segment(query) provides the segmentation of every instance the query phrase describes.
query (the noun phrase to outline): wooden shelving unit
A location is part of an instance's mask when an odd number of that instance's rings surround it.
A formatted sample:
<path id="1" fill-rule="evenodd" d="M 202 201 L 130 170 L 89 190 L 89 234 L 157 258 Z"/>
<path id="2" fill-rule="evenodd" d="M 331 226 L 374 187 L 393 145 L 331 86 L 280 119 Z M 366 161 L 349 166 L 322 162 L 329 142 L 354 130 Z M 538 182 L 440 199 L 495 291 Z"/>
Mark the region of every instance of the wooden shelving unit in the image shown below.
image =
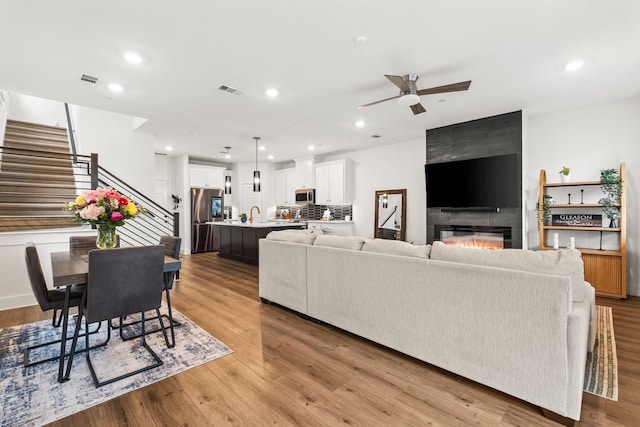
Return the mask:
<path id="1" fill-rule="evenodd" d="M 621 163 L 619 173 L 623 189 L 619 206 L 621 215 L 616 228 L 604 227 L 558 226 L 545 225 L 542 210 L 544 196 L 549 188 L 570 187 L 587 187 L 600 186 L 600 181 L 588 181 L 561 183 L 557 182 L 547 183 L 545 170 L 540 170 L 539 197 L 539 241 L 541 250 L 553 250 L 552 245 L 548 245 L 549 231 L 554 230 L 576 231 L 582 233 L 614 233 L 618 234 L 618 250 L 603 250 L 596 248 L 576 248 L 581 251 L 585 270 L 585 280 L 593 285 L 597 295 L 616 298 L 626 298 L 626 285 L 627 279 L 626 256 L 626 171 L 625 164 Z M 570 204 L 551 204 L 550 209 L 582 209 L 589 208 L 593 209 L 601 208 L 601 205 L 592 203 L 579 203 Z"/>

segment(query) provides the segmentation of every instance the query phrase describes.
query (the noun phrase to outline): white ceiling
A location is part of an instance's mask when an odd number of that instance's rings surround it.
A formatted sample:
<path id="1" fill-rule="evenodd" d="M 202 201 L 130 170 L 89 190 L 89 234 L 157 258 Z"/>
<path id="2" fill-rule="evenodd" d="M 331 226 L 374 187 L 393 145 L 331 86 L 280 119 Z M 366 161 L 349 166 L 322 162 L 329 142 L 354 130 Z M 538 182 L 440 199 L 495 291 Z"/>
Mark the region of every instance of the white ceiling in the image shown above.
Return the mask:
<path id="1" fill-rule="evenodd" d="M 232 161 L 255 160 L 254 136 L 260 136 L 267 150 L 259 154 L 261 163 L 270 152 L 277 163 L 310 154 L 306 146 L 314 144 L 319 154 L 422 139 L 427 129 L 521 109 L 532 115 L 640 95 L 640 0 L 393 0 L 138 0 L 132 1 L 36 0 L 32 1 L 3 1 L 0 7 L 0 85 L 1 89 L 147 118 L 141 130 L 156 135 L 158 153 L 168 144 L 176 147 L 170 155 L 181 154 L 222 162 L 224 146 L 232 146 Z M 398 91 L 383 74 L 410 74 L 419 74 L 418 89 L 472 79 L 469 91 L 421 97 L 427 112 L 417 115 L 391 101 L 360 110 L 356 106 L 397 95 Z M 144 61 L 136 67 L 123 60 L 124 51 L 137 51 Z M 562 67 L 573 59 L 584 59 L 585 67 L 569 74 Z M 222 83 L 242 90 L 239 96 L 217 90 Z M 82 73 L 100 78 L 94 87 L 80 81 Z M 113 81 L 125 86 L 122 93 L 111 93 L 106 86 Z M 272 86 L 281 92 L 275 100 L 263 93 Z M 357 36 L 367 36 L 367 44 L 355 44 Z M 365 120 L 364 128 L 355 128 L 355 120 Z"/>

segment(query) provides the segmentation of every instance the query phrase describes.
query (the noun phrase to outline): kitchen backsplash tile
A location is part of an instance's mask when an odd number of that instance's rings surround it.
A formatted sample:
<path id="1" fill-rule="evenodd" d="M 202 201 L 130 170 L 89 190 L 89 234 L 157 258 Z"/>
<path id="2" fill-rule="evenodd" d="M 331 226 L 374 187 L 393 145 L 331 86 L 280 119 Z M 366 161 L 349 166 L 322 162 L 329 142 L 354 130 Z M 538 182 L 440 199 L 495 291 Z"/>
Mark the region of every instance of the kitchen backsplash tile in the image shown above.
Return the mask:
<path id="1" fill-rule="evenodd" d="M 346 216 L 351 216 L 351 220 L 353 220 L 352 205 L 309 205 L 299 206 L 301 207 L 283 206 L 277 206 L 276 211 L 276 218 L 282 218 L 282 210 L 287 208 L 292 218 L 295 218 L 297 210 L 300 209 L 300 215 L 303 220 L 321 220 L 325 210 L 329 209 L 333 216 L 333 220 L 344 220 Z"/>

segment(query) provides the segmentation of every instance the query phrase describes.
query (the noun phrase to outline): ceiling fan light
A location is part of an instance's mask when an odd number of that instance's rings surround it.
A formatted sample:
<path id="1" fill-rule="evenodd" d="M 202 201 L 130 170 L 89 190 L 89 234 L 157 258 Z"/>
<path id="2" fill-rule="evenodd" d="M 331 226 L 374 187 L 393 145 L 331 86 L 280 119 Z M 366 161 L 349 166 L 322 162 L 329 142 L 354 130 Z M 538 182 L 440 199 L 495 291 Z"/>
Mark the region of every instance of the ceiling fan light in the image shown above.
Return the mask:
<path id="1" fill-rule="evenodd" d="M 417 104 L 420 102 L 420 97 L 416 94 L 407 94 L 400 97 L 397 102 L 399 106 L 400 105 L 405 106 L 409 106 Z"/>

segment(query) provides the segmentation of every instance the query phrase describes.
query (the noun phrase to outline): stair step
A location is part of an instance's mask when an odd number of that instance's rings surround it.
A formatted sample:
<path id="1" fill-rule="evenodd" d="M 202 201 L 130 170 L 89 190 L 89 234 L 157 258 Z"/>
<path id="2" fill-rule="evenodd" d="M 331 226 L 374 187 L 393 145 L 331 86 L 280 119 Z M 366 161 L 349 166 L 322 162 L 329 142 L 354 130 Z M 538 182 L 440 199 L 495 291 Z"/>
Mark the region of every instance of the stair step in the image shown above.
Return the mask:
<path id="1" fill-rule="evenodd" d="M 47 174 L 47 173 L 36 174 L 27 172 L 5 171 L 0 171 L 0 182 L 12 182 L 19 181 L 26 182 L 30 181 L 39 184 L 43 182 L 58 183 L 62 183 L 72 185 L 75 183 L 74 177 L 70 174 L 64 175 Z"/>
<path id="2" fill-rule="evenodd" d="M 56 136 L 42 135 L 22 133 L 12 132 L 8 130 L 5 133 L 5 141 L 16 141 L 20 142 L 23 141 L 35 143 L 39 143 L 43 144 L 48 143 L 51 145 L 62 146 L 66 145 L 68 148 L 68 139 L 66 135 L 62 136 Z"/>
<path id="3" fill-rule="evenodd" d="M 80 223 L 73 221 L 69 215 L 48 215 L 46 216 L 0 216 L 0 232 L 19 231 L 35 230 L 60 228 L 79 227 Z"/>
<path id="4" fill-rule="evenodd" d="M 48 193 L 52 191 L 74 195 L 74 199 L 75 197 L 76 190 L 73 182 L 68 184 L 64 183 L 54 183 L 48 182 L 36 183 L 0 180 L 0 191 L 7 192 Z"/>
<path id="5" fill-rule="evenodd" d="M 46 153 L 35 151 L 30 152 L 22 150 L 18 151 L 10 148 L 3 151 L 2 156 L 2 160 L 7 162 L 14 163 L 42 164 L 47 165 L 54 165 L 71 168 L 71 157 L 68 153 L 62 154 L 50 153 L 49 155 L 45 155 Z"/>
<path id="6" fill-rule="evenodd" d="M 55 203 L 62 207 L 66 203 L 75 200 L 76 195 L 68 194 L 62 194 L 56 193 L 52 194 L 42 193 L 34 193 L 14 192 L 0 191 L 0 202 L 7 203 L 30 203 L 34 201 L 42 203 Z"/>
<path id="7" fill-rule="evenodd" d="M 8 171 L 42 174 L 55 174 L 72 176 L 73 172 L 68 166 L 58 166 L 46 164 L 32 164 L 8 162 L 1 162 L 0 167 L 2 172 L 10 172 Z"/>
<path id="8" fill-rule="evenodd" d="M 63 134 L 67 134 L 67 129 L 64 127 L 47 125 L 30 122 L 27 122 L 16 120 L 9 119 L 5 122 L 7 123 L 6 128 L 12 127 L 36 131 L 54 133 Z"/>
<path id="9" fill-rule="evenodd" d="M 9 203 L 0 202 L 0 211 L 4 215 L 29 216 L 38 215 L 38 216 L 45 215 L 59 215 L 63 213 L 69 214 L 65 209 L 64 204 L 56 203 L 17 203 L 7 202 Z"/>

